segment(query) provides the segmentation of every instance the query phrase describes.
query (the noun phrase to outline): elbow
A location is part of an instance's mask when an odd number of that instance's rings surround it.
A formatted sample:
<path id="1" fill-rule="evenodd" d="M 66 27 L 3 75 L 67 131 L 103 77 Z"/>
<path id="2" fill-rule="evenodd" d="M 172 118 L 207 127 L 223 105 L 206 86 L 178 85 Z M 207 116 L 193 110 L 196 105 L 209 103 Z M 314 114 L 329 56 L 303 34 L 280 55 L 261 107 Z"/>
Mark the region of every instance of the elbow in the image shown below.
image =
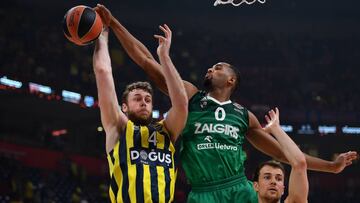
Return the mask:
<path id="1" fill-rule="evenodd" d="M 177 104 L 178 111 L 182 113 L 184 116 L 185 117 L 187 117 L 188 111 L 188 102 L 186 101 L 184 102 L 180 102 L 182 103 Z"/>
<path id="2" fill-rule="evenodd" d="M 186 112 L 187 114 L 188 110 L 188 102 L 187 95 L 184 93 L 181 98 L 181 100 L 178 105 L 179 105 L 180 110 Z"/>
<path id="3" fill-rule="evenodd" d="M 185 124 L 187 119 L 188 113 L 188 104 L 187 100 L 183 100 L 185 101 L 178 101 L 177 105 L 176 103 L 177 114 L 179 117 L 184 118 L 184 126 Z"/>
<path id="4" fill-rule="evenodd" d="M 302 154 L 301 156 L 297 157 L 295 161 L 292 165 L 292 168 L 296 170 L 302 170 L 300 171 L 307 170 L 307 163 L 304 155 Z"/>
<path id="5" fill-rule="evenodd" d="M 111 68 L 110 68 L 106 65 L 102 63 L 94 63 L 93 67 L 95 74 L 107 74 L 111 73 Z"/>

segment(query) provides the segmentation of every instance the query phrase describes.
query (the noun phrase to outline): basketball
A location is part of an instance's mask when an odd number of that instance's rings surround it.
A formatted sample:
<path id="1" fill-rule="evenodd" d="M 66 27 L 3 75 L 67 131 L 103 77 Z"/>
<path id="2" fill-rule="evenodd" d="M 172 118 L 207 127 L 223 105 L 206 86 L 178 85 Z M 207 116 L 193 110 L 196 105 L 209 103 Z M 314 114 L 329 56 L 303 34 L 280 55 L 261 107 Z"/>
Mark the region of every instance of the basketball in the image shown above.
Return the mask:
<path id="1" fill-rule="evenodd" d="M 63 30 L 64 34 L 68 40 L 80 46 L 87 45 L 91 43 L 98 38 L 101 32 L 102 32 L 103 24 L 99 15 L 92 8 L 83 5 L 79 5 L 74 7 L 67 11 L 64 17 L 63 22 Z"/>

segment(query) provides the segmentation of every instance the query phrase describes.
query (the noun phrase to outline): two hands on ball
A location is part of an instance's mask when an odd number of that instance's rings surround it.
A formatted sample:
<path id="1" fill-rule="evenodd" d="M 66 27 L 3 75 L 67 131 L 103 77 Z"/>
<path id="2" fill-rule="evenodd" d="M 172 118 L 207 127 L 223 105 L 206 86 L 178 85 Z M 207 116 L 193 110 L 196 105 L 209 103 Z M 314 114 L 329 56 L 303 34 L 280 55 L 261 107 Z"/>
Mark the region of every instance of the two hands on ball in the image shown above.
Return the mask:
<path id="1" fill-rule="evenodd" d="M 349 152 L 342 153 L 337 156 L 332 162 L 333 166 L 333 173 L 339 173 L 343 171 L 347 166 L 351 165 L 354 161 L 358 159 L 358 155 L 357 152 L 353 151 L 347 151 Z M 276 107 L 274 111 L 273 109 L 268 112 L 268 115 L 265 115 L 265 119 L 267 123 L 265 127 L 263 128 L 267 133 L 272 134 L 276 133 L 281 127 L 280 124 L 279 113 L 279 109 L 277 108 Z"/>

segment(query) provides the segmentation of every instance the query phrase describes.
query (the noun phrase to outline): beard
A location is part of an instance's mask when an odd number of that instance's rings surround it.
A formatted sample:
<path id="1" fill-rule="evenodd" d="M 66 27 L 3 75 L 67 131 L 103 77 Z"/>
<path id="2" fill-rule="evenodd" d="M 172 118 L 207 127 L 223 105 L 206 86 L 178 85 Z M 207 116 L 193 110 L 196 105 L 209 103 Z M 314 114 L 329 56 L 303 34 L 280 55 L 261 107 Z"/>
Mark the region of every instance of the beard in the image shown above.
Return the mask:
<path id="1" fill-rule="evenodd" d="M 208 78 L 205 78 L 204 82 L 203 83 L 204 87 L 207 92 L 209 92 L 213 90 L 213 87 L 212 80 Z"/>
<path id="2" fill-rule="evenodd" d="M 150 117 L 152 116 L 149 116 L 145 118 L 146 117 L 141 117 L 137 116 L 134 112 L 128 112 L 128 119 L 132 121 L 135 125 L 141 125 L 145 126 L 151 123 L 152 118 Z"/>

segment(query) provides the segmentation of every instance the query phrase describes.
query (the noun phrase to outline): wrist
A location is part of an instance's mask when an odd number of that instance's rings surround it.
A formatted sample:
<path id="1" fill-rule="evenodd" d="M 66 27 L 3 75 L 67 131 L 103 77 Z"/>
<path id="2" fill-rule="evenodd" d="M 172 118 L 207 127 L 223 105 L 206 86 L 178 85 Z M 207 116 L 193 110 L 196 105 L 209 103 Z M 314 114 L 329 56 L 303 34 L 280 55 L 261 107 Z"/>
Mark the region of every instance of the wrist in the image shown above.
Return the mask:
<path id="1" fill-rule="evenodd" d="M 110 18 L 109 27 L 112 28 L 116 25 L 116 23 L 117 19 L 112 16 Z"/>
<path id="2" fill-rule="evenodd" d="M 160 58 L 162 58 L 162 60 L 167 60 L 165 61 L 171 60 L 171 59 L 168 52 L 161 52 L 159 55 Z"/>
<path id="3" fill-rule="evenodd" d="M 281 126 L 280 125 L 276 125 L 270 128 L 270 133 L 274 135 L 279 135 L 282 130 Z"/>
<path id="4" fill-rule="evenodd" d="M 336 174 L 339 173 L 336 169 L 336 165 L 334 161 L 329 161 L 328 166 L 329 171 L 328 172 Z"/>

